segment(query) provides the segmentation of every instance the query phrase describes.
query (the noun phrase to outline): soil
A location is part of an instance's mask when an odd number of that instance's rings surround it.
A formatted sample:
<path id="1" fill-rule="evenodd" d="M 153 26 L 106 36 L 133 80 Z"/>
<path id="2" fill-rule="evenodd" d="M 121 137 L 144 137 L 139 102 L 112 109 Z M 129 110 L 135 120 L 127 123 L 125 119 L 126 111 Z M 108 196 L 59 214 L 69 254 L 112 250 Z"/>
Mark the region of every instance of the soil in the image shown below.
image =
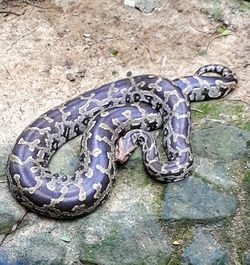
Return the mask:
<path id="1" fill-rule="evenodd" d="M 240 100 L 250 103 L 249 56 L 250 51 L 249 38 L 249 9 L 235 1 L 176 1 L 172 0 L 155 2 L 156 7 L 151 14 L 145 14 L 134 8 L 124 5 L 122 1 L 107 1 L 79 0 L 65 1 L 55 0 L 51 1 L 0 1 L 0 97 L 1 129 L 0 144 L 7 145 L 12 145 L 19 133 L 34 119 L 47 110 L 85 91 L 116 79 L 124 78 L 128 72 L 135 74 L 153 73 L 173 78 L 194 73 L 200 66 L 210 63 L 220 63 L 233 69 L 239 77 L 239 87 L 225 100 Z"/>

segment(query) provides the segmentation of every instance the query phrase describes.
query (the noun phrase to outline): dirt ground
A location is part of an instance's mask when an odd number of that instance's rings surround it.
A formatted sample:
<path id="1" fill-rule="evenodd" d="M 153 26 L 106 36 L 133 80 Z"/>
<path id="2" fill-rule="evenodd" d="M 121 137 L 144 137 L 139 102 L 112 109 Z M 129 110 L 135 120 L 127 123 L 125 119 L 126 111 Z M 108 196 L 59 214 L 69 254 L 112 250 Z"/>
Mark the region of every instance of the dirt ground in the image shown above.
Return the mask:
<path id="1" fill-rule="evenodd" d="M 6 146 L 13 144 L 15 138 L 27 125 L 39 115 L 49 109 L 85 91 L 115 79 L 124 78 L 128 72 L 135 74 L 151 73 L 163 75 L 172 78 L 194 73 L 200 66 L 210 63 L 220 63 L 233 69 L 239 77 L 239 86 L 226 100 L 240 100 L 250 103 L 249 66 L 250 51 L 249 38 L 249 9 L 236 2 L 224 1 L 176 1 L 172 0 L 164 1 L 156 1 L 156 9 L 150 14 L 145 14 L 134 8 L 124 5 L 122 0 L 111 1 L 75 0 L 67 1 L 63 0 L 39 1 L 5 1 L 1 0 L 0 5 L 0 107 L 1 130 L 0 144 Z"/>

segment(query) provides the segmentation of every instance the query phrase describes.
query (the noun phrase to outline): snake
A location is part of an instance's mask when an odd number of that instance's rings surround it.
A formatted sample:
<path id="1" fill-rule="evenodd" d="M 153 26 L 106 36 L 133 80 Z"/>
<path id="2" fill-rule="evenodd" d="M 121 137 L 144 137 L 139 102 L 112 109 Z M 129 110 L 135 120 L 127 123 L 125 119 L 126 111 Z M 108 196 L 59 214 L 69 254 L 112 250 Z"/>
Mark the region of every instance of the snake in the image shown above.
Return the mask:
<path id="1" fill-rule="evenodd" d="M 10 191 L 19 203 L 30 210 L 47 217 L 63 219 L 74 218 L 91 213 L 107 199 L 116 179 L 117 161 L 123 161 L 125 156 L 121 157 L 122 149 L 126 144 L 124 138 L 138 139 L 132 144 L 138 143 L 142 144 L 146 167 L 153 178 L 164 183 L 179 181 L 188 176 L 192 168 L 193 160 L 190 139 L 190 102 L 219 98 L 225 96 L 236 87 L 237 77 L 230 69 L 222 65 L 210 64 L 199 68 L 193 75 L 170 80 L 162 76 L 154 75 L 144 75 L 132 76 L 103 85 L 86 92 L 48 111 L 40 116 L 23 130 L 17 139 L 8 157 L 7 176 Z M 52 173 L 49 168 L 49 161 L 61 146 L 79 135 L 83 135 L 78 167 L 72 175 Z M 163 127 L 163 143 L 167 156 L 167 161 L 163 163 L 159 161 L 155 144 L 148 132 Z M 128 157 L 132 150 L 130 145 L 124 153 Z"/>

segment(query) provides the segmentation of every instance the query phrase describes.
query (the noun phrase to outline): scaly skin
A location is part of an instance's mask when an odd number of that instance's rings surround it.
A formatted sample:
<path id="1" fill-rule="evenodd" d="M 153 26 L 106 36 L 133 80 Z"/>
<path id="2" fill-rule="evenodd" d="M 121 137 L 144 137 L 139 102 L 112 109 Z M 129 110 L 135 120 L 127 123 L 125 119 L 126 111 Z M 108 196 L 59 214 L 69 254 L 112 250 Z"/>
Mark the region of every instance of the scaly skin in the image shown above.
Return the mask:
<path id="1" fill-rule="evenodd" d="M 113 184 L 115 175 L 115 167 L 114 146 L 116 141 L 121 135 L 134 128 L 142 128 L 146 130 L 152 130 L 163 125 L 164 135 L 164 145 L 167 149 L 169 160 L 169 165 L 176 159 L 185 154 L 187 158 L 185 162 L 174 168 L 166 166 L 167 173 L 158 180 L 165 182 L 179 180 L 187 176 L 190 171 L 192 163 L 191 147 L 189 142 L 190 120 L 189 101 L 201 100 L 220 97 L 228 93 L 237 83 L 235 76 L 226 67 L 212 66 L 201 68 L 195 76 L 177 79 L 172 82 L 162 77 L 145 75 L 132 77 L 114 82 L 85 93 L 49 111 L 42 115 L 24 130 L 18 138 L 9 157 L 8 166 L 8 178 L 10 190 L 19 202 L 30 209 L 46 216 L 58 218 L 66 218 L 75 217 L 92 212 L 108 195 Z M 82 151 L 80 159 L 80 166 L 72 176 L 53 174 L 48 170 L 48 163 L 55 152 L 65 143 L 84 132 Z M 211 77 L 201 76 L 209 70 L 211 72 L 220 73 L 222 77 Z M 159 120 L 159 114 L 163 118 Z"/>

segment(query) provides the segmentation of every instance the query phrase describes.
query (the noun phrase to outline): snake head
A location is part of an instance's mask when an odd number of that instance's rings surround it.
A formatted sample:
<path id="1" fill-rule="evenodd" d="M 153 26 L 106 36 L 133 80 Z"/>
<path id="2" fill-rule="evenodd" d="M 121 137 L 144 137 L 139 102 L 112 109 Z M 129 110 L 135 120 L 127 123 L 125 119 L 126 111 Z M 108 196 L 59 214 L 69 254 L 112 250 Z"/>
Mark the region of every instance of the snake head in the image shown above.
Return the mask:
<path id="1" fill-rule="evenodd" d="M 132 142 L 131 138 L 125 136 L 120 138 L 119 139 L 116 144 L 115 153 L 115 160 L 120 163 L 125 163 L 129 158 L 132 154 L 134 150 L 135 150 L 137 146 Z"/>

